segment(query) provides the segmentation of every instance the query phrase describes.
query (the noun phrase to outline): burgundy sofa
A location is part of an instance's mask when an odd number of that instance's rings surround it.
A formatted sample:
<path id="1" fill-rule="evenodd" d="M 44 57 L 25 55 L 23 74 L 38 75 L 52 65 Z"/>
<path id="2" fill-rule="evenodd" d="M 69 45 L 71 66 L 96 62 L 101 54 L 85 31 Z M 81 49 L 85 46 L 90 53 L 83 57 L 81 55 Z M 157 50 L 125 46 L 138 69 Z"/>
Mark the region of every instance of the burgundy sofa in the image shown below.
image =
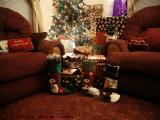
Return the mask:
<path id="1" fill-rule="evenodd" d="M 105 50 L 106 50 L 105 54 L 107 57 L 109 63 L 113 65 L 118 65 L 120 66 L 119 75 L 119 91 L 121 92 L 130 94 L 138 96 L 146 99 L 155 100 L 159 102 L 160 102 L 160 76 L 159 78 L 160 72 L 160 14 L 159 16 L 160 10 L 160 5 L 156 6 L 147 7 L 141 10 L 136 12 L 132 17 L 128 19 L 127 24 L 122 37 L 122 40 L 115 40 L 106 44 Z M 130 44 L 130 40 L 135 39 L 141 38 L 139 40 L 143 39 L 148 40 L 146 45 L 147 45 L 145 49 L 141 46 L 140 45 L 138 50 L 136 46 L 132 46 L 133 44 L 134 43 Z"/>
<path id="2" fill-rule="evenodd" d="M 4 53 L 0 53 L 0 106 L 3 106 L 16 101 L 39 91 L 45 88 L 48 82 L 45 70 L 46 68 L 46 58 L 47 54 L 52 53 L 53 53 L 54 48 L 57 47 L 60 49 L 62 56 L 64 53 L 64 48 L 62 44 L 58 41 L 50 41 L 44 40 L 47 35 L 48 34 L 44 32 L 42 33 L 32 33 L 32 29 L 30 24 L 23 16 L 18 13 L 7 8 L 0 7 L 0 14 L 1 12 L 0 21 L 1 21 L 0 28 L 1 28 L 0 35 L 0 40 L 9 40 L 13 38 L 20 38 L 27 37 L 31 38 L 34 49 L 31 51 L 25 51 L 11 52 L 3 54 Z"/>

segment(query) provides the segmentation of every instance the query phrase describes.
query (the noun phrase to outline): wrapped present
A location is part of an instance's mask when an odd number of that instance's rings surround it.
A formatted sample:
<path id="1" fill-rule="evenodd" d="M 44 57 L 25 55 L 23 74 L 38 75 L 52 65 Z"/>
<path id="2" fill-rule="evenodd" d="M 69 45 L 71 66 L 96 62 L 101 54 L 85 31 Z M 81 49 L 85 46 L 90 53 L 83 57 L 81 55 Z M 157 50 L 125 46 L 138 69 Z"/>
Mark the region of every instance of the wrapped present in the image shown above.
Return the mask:
<path id="1" fill-rule="evenodd" d="M 79 68 L 80 66 L 81 61 L 86 57 L 82 54 L 78 54 L 70 53 L 71 54 L 67 53 L 61 58 L 63 58 L 62 63 L 63 68 Z"/>
<path id="2" fill-rule="evenodd" d="M 105 74 L 104 76 L 105 72 L 104 70 L 105 66 L 105 62 L 98 62 L 96 65 L 95 76 L 93 84 L 94 87 L 102 89 L 104 85 Z"/>
<path id="3" fill-rule="evenodd" d="M 74 48 L 74 53 L 79 54 L 88 55 L 92 53 L 92 46 L 76 46 L 78 47 Z"/>
<path id="4" fill-rule="evenodd" d="M 94 73 L 95 72 L 95 68 L 96 62 L 95 60 L 91 60 L 87 59 L 88 60 L 83 60 L 82 65 L 82 72 L 84 72 L 84 74 L 89 74 L 90 72 Z"/>
<path id="5" fill-rule="evenodd" d="M 67 68 L 68 69 L 64 69 L 61 74 L 62 79 L 61 83 L 63 87 L 71 89 L 73 91 L 77 90 L 81 88 L 81 78 L 79 69 Z"/>
<path id="6" fill-rule="evenodd" d="M 109 36 L 113 36 L 111 37 L 116 38 L 114 35 L 116 34 L 117 38 L 117 39 L 121 38 L 122 34 L 127 22 L 128 18 L 129 17 L 124 16 L 122 17 L 102 17 L 96 18 L 96 32 L 100 32 L 100 31 L 104 32 L 105 31 L 108 35 Z"/>
<path id="7" fill-rule="evenodd" d="M 94 69 L 93 73 L 94 75 L 93 86 L 97 88 L 101 88 L 99 89 L 103 88 L 104 82 L 104 77 L 105 79 L 104 73 L 104 69 L 106 61 L 106 59 L 104 55 L 90 55 L 86 58 L 90 61 L 94 61 L 94 64 L 92 64 L 93 69 L 94 67 L 93 71 Z"/>

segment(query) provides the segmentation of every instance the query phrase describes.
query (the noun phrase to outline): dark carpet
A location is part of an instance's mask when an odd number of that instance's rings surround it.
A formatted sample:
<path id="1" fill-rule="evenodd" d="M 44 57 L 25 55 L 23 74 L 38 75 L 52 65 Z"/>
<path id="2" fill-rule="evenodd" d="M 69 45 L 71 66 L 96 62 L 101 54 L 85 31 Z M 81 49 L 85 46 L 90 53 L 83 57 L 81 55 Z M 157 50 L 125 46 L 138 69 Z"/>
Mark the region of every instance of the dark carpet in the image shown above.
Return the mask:
<path id="1" fill-rule="evenodd" d="M 101 98 L 95 97 L 91 97 L 83 95 L 80 93 L 76 93 L 69 95 L 58 96 L 56 95 L 51 95 L 50 93 L 44 92 L 43 92 L 21 100 L 17 102 L 6 107 L 0 109 L 0 120 L 160 120 L 160 106 L 154 103 L 149 102 L 144 100 L 124 95 L 121 95 L 120 101 L 116 103 L 110 103 L 104 102 Z"/>

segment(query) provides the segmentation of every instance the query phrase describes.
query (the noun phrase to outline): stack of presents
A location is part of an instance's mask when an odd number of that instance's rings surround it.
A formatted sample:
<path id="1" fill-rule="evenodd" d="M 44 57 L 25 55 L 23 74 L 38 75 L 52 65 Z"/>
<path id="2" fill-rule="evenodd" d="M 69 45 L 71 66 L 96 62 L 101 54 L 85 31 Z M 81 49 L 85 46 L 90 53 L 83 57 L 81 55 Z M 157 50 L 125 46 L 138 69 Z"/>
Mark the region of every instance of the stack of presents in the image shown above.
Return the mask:
<path id="1" fill-rule="evenodd" d="M 118 71 L 119 67 L 115 68 L 111 65 L 109 69 L 106 63 L 106 58 L 102 55 L 88 55 L 88 56 L 81 54 L 72 54 L 61 58 L 60 60 L 60 56 L 54 55 L 48 55 L 48 67 L 47 73 L 49 78 L 50 90 L 52 94 L 58 95 L 71 94 L 71 93 L 79 91 L 86 95 L 94 96 L 109 96 L 109 98 L 107 97 L 107 101 L 111 101 L 110 95 L 114 93 L 116 96 L 116 100 L 119 99 L 119 95 L 117 99 L 117 95 L 119 94 L 115 94 L 117 87 L 118 82 Z M 107 69 L 111 71 L 109 73 Z M 105 98 L 106 100 L 106 97 L 102 97 Z"/>
<path id="2" fill-rule="evenodd" d="M 107 59 L 105 58 L 103 49 L 106 42 L 110 40 L 118 39 L 121 37 L 123 30 L 124 29 L 128 18 L 126 17 L 101 17 L 102 14 L 101 10 L 99 10 L 100 14 L 95 18 L 96 15 L 91 15 L 92 19 L 91 23 L 92 27 L 90 34 L 96 34 L 96 35 L 95 39 L 93 36 L 93 42 L 92 46 L 79 46 L 74 49 L 74 53 L 70 55 L 64 57 L 63 56 L 61 61 L 56 56 L 52 55 L 48 58 L 48 75 L 50 80 L 49 81 L 51 88 L 51 92 L 54 94 L 68 94 L 72 93 L 76 91 L 80 91 L 86 95 L 97 96 L 103 96 L 103 99 L 108 101 L 115 102 L 120 99 L 120 95 L 116 93 L 116 90 L 118 86 L 118 74 L 119 66 L 112 66 L 109 64 L 107 64 Z M 56 64 L 57 67 L 51 68 L 52 64 Z M 98 9 L 102 8 L 98 6 Z"/>

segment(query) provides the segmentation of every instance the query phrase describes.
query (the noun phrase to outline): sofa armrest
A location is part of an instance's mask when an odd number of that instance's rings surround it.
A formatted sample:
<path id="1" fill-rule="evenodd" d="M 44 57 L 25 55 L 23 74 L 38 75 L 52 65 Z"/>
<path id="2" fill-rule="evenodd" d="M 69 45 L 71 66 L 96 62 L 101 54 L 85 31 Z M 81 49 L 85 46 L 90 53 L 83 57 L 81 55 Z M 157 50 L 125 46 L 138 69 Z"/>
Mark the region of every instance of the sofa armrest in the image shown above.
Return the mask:
<path id="1" fill-rule="evenodd" d="M 108 56 L 109 53 L 114 52 L 128 52 L 129 51 L 128 46 L 128 41 L 124 40 L 122 40 L 118 39 L 120 40 L 115 40 L 107 42 L 104 47 L 104 55 L 107 56 Z"/>
<path id="2" fill-rule="evenodd" d="M 43 52 L 47 54 L 51 54 L 55 52 L 55 48 L 59 48 L 60 50 L 60 54 L 63 55 L 65 54 L 64 46 L 62 44 L 59 40 L 54 41 L 56 40 L 52 41 L 46 40 L 42 40 L 39 46 L 38 51 Z"/>

